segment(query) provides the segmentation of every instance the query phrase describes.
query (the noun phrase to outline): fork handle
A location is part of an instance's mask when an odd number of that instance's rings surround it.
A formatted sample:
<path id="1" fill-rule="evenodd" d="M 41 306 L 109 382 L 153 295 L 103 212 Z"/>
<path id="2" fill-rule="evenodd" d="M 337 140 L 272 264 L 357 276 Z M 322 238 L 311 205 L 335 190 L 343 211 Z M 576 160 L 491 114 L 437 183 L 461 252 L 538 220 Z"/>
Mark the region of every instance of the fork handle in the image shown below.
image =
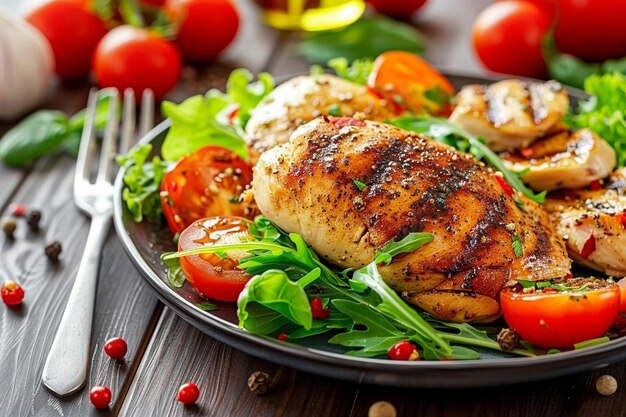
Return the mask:
<path id="1" fill-rule="evenodd" d="M 92 325 L 97 284 L 98 271 L 102 247 L 111 223 L 111 216 L 102 214 L 93 216 L 84 251 L 71 292 L 45 364 L 42 375 L 43 384 L 59 397 L 71 395 L 81 389 L 85 383 L 88 370 Z"/>

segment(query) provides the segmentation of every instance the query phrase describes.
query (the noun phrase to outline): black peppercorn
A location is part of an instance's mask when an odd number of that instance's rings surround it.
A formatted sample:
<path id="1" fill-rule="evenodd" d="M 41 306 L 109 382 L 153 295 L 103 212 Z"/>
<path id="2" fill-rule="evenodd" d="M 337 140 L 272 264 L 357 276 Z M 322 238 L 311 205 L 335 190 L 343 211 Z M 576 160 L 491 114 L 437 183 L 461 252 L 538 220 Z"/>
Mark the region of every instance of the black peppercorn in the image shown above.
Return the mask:
<path id="1" fill-rule="evenodd" d="M 503 328 L 499 333 L 497 337 L 497 342 L 500 347 L 503 351 L 511 351 L 516 348 L 519 343 L 519 335 L 513 330 L 509 328 Z"/>
<path id="2" fill-rule="evenodd" d="M 4 220 L 2 227 L 3 231 L 8 239 L 13 239 L 14 237 L 14 233 L 16 229 L 17 226 L 15 221 L 11 218 Z"/>
<path id="3" fill-rule="evenodd" d="M 40 211 L 38 210 L 32 210 L 27 213 L 26 221 L 30 229 L 35 232 L 39 230 L 39 224 L 41 220 L 42 215 Z"/>
<path id="4" fill-rule="evenodd" d="M 248 386 L 252 393 L 258 395 L 262 395 L 268 392 L 270 388 L 271 382 L 271 378 L 267 373 L 260 371 L 256 371 L 251 374 L 248 380 Z"/>
<path id="5" fill-rule="evenodd" d="M 50 261 L 54 262 L 58 261 L 59 256 L 62 251 L 62 247 L 60 243 L 61 242 L 55 241 L 46 246 L 44 251 L 46 256 L 47 256 Z"/>

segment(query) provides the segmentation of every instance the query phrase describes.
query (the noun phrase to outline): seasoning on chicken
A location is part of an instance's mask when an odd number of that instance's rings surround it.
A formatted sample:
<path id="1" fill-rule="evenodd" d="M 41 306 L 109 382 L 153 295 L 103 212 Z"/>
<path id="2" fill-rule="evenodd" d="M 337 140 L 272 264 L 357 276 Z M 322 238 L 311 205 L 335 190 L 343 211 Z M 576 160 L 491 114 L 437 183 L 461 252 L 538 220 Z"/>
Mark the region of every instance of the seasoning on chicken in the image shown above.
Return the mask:
<path id="1" fill-rule="evenodd" d="M 535 142 L 529 147 L 522 150 L 522 153 L 506 154 L 500 155 L 508 169 L 515 172 L 527 172 L 521 177 L 532 189 L 539 191 L 547 190 L 549 191 L 561 188 L 575 189 L 586 187 L 594 181 L 607 177 L 614 170 L 616 163 L 616 152 L 606 141 L 587 129 L 582 129 L 574 132 L 566 131 L 559 132 Z"/>
<path id="2" fill-rule="evenodd" d="M 590 190 L 572 190 L 562 191 L 549 195 L 545 206 L 556 226 L 557 233 L 564 239 L 570 256 L 575 262 L 587 267 L 603 272 L 608 275 L 618 277 L 626 276 L 626 168 L 622 168 L 614 173 L 604 187 L 595 186 Z"/>
<path id="3" fill-rule="evenodd" d="M 372 261 L 376 250 L 392 239 L 400 239 L 412 232 L 428 232 L 434 235 L 433 241 L 414 252 L 396 256 L 388 266 L 380 265 L 379 270 L 387 283 L 402 294 L 406 300 L 445 320 L 460 322 L 489 322 L 499 317 L 498 293 L 511 279 L 542 280 L 566 276 L 571 264 L 561 240 L 556 238 L 545 213 L 537 206 L 538 214 L 520 210 L 499 184 L 493 171 L 471 157 L 422 136 L 384 124 L 353 118 L 324 118 L 317 119 L 297 129 L 288 143 L 265 152 L 254 169 L 253 189 L 259 209 L 268 218 L 286 231 L 299 233 L 322 258 L 341 267 L 358 268 Z M 522 247 L 513 248 L 517 240 Z"/>
<path id="4" fill-rule="evenodd" d="M 539 82 L 528 82 L 512 79 L 500 81 L 490 85 L 467 85 L 457 94 L 458 104 L 449 119 L 474 135 L 484 137 L 488 146 L 495 151 L 511 151 L 528 146 L 540 137 L 563 128 L 560 123 L 567 110 L 569 102 L 566 90 L 557 81 Z"/>
<path id="5" fill-rule="evenodd" d="M 293 78 L 280 85 L 267 96 L 253 111 L 252 116 L 246 126 L 246 137 L 253 159 L 257 158 L 259 154 L 268 149 L 288 141 L 291 134 L 297 127 L 321 115 L 351 116 L 358 112 L 365 114 L 368 119 L 382 121 L 394 117 L 393 108 L 389 106 L 387 102 L 371 92 L 365 87 L 329 74 L 321 75 L 306 75 Z"/>

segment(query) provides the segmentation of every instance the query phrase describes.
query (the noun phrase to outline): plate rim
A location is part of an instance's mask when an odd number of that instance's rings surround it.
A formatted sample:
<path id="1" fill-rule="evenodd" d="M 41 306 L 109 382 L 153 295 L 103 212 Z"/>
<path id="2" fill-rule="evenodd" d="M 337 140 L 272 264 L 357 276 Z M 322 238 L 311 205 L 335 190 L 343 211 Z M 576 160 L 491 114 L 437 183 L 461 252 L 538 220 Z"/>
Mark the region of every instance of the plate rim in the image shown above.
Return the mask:
<path id="1" fill-rule="evenodd" d="M 541 356 L 449 361 L 391 361 L 383 359 L 356 357 L 283 342 L 266 336 L 258 335 L 243 330 L 226 320 L 201 310 L 165 283 L 142 256 L 132 240 L 124 224 L 123 215 L 125 208 L 122 197 L 124 168 L 120 168 L 116 176 L 114 186 L 113 222 L 118 237 L 127 254 L 142 276 L 156 291 L 159 298 L 178 315 L 191 324 L 213 337 L 251 355 L 306 371 L 337 379 L 343 379 L 392 386 L 453 388 L 487 386 L 534 381 L 574 373 L 626 359 L 626 336 L 602 344 L 581 349 Z M 523 368 L 542 368 L 548 365 L 556 367 L 545 374 L 536 371 L 526 375 L 516 373 L 515 377 L 483 378 L 491 373 L 503 371 L 514 372 Z M 166 119 L 146 134 L 138 143 L 147 145 L 171 126 L 171 119 Z M 472 78 L 486 82 L 497 80 L 498 76 L 488 77 L 457 71 L 443 71 L 446 76 L 462 78 Z M 477 383 L 459 378 L 456 374 L 471 373 L 475 378 L 477 373 L 483 376 Z M 423 374 L 436 374 L 444 371 L 444 377 L 439 381 L 423 381 Z M 574 89 L 572 96 L 584 99 L 584 93 Z M 408 378 L 402 382 L 397 378 Z"/>

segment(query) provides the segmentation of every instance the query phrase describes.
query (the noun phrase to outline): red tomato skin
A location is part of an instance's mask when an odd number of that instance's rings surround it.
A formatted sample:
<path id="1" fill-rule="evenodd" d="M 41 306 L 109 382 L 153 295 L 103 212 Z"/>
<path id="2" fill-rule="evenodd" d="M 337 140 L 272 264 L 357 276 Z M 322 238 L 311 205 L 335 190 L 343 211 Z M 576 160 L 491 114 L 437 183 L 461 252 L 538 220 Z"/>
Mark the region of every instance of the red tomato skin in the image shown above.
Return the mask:
<path id="1" fill-rule="evenodd" d="M 538 78 L 546 76 L 546 65 L 542 53 L 542 42 L 550 27 L 551 21 L 549 13 L 533 4 L 519 0 L 506 0 L 491 4 L 483 10 L 474 23 L 472 31 L 472 41 L 475 52 L 482 63 L 486 68 L 494 72 Z"/>
<path id="2" fill-rule="evenodd" d="M 576 343 L 595 338 L 601 337 L 610 327 L 617 315 L 620 303 L 620 289 L 615 285 L 608 288 L 575 294 L 575 293 L 525 294 L 506 289 L 501 292 L 500 297 L 501 308 L 506 322 L 512 328 L 524 339 L 534 345 L 547 348 L 570 348 Z"/>
<path id="3" fill-rule="evenodd" d="M 237 301 L 239 295 L 251 277 L 242 270 L 236 269 L 237 263 L 227 260 L 220 261 L 215 255 L 204 258 L 198 255 L 179 258 L 181 267 L 191 285 L 203 295 L 214 300 L 230 302 Z M 245 219 L 232 216 L 212 217 L 196 221 L 181 233 L 178 243 L 178 250 L 188 250 L 203 247 L 208 235 L 207 229 L 213 232 L 236 229 L 240 231 L 247 231 L 245 224 Z M 215 226 L 215 221 L 224 219 L 228 222 L 223 226 Z M 221 269 L 219 272 L 211 262 L 216 262 Z"/>
<path id="4" fill-rule="evenodd" d="M 588 61 L 599 61 L 620 58 L 626 55 L 626 25 L 623 20 L 626 15 L 626 3 L 622 0 L 551 0 L 556 5 L 557 15 L 557 23 L 555 31 L 556 44 L 560 51 L 572 54 Z"/>
<path id="5" fill-rule="evenodd" d="M 412 15 L 425 5 L 428 0 L 366 0 L 378 13 L 386 15 L 399 20 L 409 20 Z"/>
<path id="6" fill-rule="evenodd" d="M 25 293 L 20 285 L 13 281 L 5 281 L 0 288 L 0 295 L 4 303 L 9 306 L 16 306 L 21 304 L 24 297 Z"/>
<path id="7" fill-rule="evenodd" d="M 231 0 L 170 0 L 167 5 L 171 16 L 180 23 L 176 40 L 176 44 L 186 62 L 195 63 L 203 63 L 215 59 L 234 39 L 238 31 L 240 20 L 238 9 Z"/>
<path id="8" fill-rule="evenodd" d="M 125 25 L 111 30 L 102 40 L 97 47 L 94 58 L 93 67 L 97 82 L 100 87 L 114 87 L 121 91 L 127 88 L 133 89 L 139 98 L 144 89 L 152 89 L 157 100 L 161 98 L 175 86 L 179 78 L 181 67 L 181 56 L 175 47 L 164 39 L 143 29 Z"/>
<path id="9" fill-rule="evenodd" d="M 107 29 L 104 22 L 97 16 L 86 9 L 82 2 L 74 0 L 52 0 L 43 4 L 29 13 L 25 18 L 28 22 L 39 29 L 48 40 L 52 48 L 55 62 L 55 72 L 65 82 L 85 80 L 90 73 L 93 54 L 100 40 L 105 36 Z"/>

